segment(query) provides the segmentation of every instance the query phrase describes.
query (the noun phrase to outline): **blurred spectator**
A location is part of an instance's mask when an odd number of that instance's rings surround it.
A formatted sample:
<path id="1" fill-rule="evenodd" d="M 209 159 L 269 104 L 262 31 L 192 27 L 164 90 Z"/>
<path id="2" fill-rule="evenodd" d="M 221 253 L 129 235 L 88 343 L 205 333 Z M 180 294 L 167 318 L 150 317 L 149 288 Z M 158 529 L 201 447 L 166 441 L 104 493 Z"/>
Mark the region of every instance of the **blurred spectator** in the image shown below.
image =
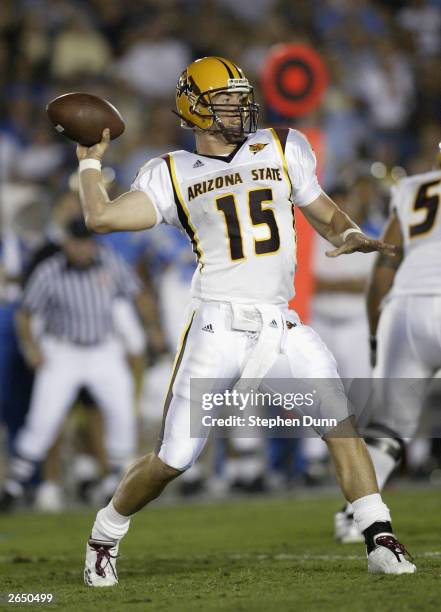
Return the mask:
<path id="1" fill-rule="evenodd" d="M 77 8 L 72 11 L 72 16 L 67 26 L 56 35 L 53 46 L 52 61 L 52 72 L 55 77 L 64 78 L 70 78 L 77 75 L 94 74 L 99 75 L 109 68 L 111 57 L 111 50 L 105 37 L 93 28 L 87 16 Z"/>
<path id="2" fill-rule="evenodd" d="M 367 142 L 368 135 L 365 123 L 360 115 L 356 102 L 346 89 L 345 84 L 348 79 L 348 66 L 342 66 L 337 52 L 331 52 L 327 58 L 328 67 L 330 75 L 330 82 L 323 106 L 322 115 L 323 139 L 325 151 L 324 161 L 321 165 L 324 186 L 332 189 L 338 180 L 341 169 L 353 163 L 361 146 Z"/>
<path id="3" fill-rule="evenodd" d="M 423 126 L 420 132 L 418 142 L 419 154 L 413 158 L 409 166 L 409 174 L 415 174 L 425 172 L 435 167 L 435 155 L 437 151 L 438 143 L 441 143 L 441 123 L 435 122 L 426 122 Z"/>
<path id="4" fill-rule="evenodd" d="M 271 15 L 278 0 L 242 0 L 238 3 L 237 0 L 215 0 L 220 7 L 224 7 L 228 9 L 234 17 L 239 19 L 247 23 L 253 24 L 257 22 L 265 22 Z"/>
<path id="5" fill-rule="evenodd" d="M 130 45 L 119 61 L 114 65 L 115 73 L 123 80 L 129 83 L 135 90 L 149 98 L 170 98 L 173 94 L 178 77 L 190 60 L 190 52 L 186 45 L 177 39 L 170 36 L 170 24 L 160 12 L 135 31 Z"/>
<path id="6" fill-rule="evenodd" d="M 414 38 L 417 51 L 424 56 L 433 56 L 439 54 L 441 50 L 441 9 L 440 5 L 431 4 L 425 0 L 411 0 L 398 12 L 398 23 L 404 28 L 410 31 Z"/>
<path id="7" fill-rule="evenodd" d="M 441 74 L 441 57 L 438 57 L 425 60 L 419 64 L 418 75 L 417 105 L 415 111 L 412 122 L 413 143 L 414 145 L 413 154 L 418 154 L 418 149 L 421 142 L 421 132 L 427 131 L 427 126 L 433 126 L 433 124 L 441 125 L 441 79 L 433 78 L 433 74 Z M 434 133 L 437 133 L 438 129 L 436 127 Z"/>
<path id="8" fill-rule="evenodd" d="M 36 181 L 42 181 L 56 171 L 62 165 L 64 156 L 62 144 L 54 141 L 47 121 L 39 121 L 33 128 L 30 134 L 31 142 L 20 154 L 17 163 L 17 178 Z"/>
<path id="9" fill-rule="evenodd" d="M 352 75 L 355 80 L 355 91 L 366 105 L 372 127 L 377 130 L 377 134 L 382 132 L 403 129 L 413 109 L 415 89 L 414 80 L 411 68 L 405 57 L 387 40 L 377 39 L 375 43 L 376 57 L 374 62 L 366 65 L 364 70 L 357 75 Z"/>
<path id="10" fill-rule="evenodd" d="M 166 104 L 155 101 L 151 106 L 148 115 L 143 117 L 143 123 L 138 126 L 138 130 L 125 145 L 125 151 L 124 160 L 120 167 L 120 172 L 119 176 L 121 185 L 125 188 L 129 188 L 139 168 L 153 157 L 162 155 L 169 151 L 179 149 L 180 130 L 179 125 L 179 119 L 170 111 L 173 107 L 172 103 Z"/>

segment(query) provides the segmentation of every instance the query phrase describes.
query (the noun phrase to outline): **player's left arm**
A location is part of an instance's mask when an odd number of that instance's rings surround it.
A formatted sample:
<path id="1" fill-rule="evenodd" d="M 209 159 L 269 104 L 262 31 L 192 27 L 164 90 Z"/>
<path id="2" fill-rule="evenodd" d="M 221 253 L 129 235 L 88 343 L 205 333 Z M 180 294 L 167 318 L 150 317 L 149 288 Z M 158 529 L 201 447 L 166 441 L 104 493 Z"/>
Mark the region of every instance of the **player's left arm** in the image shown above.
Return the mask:
<path id="1" fill-rule="evenodd" d="M 387 223 L 382 236 L 383 240 L 396 246 L 396 251 L 395 255 L 391 256 L 387 253 L 378 253 L 369 281 L 367 291 L 367 310 L 370 333 L 371 337 L 375 337 L 380 316 L 380 309 L 382 301 L 392 287 L 396 273 L 403 259 L 403 238 L 400 223 L 397 214 L 393 211 Z"/>
<path id="2" fill-rule="evenodd" d="M 362 231 L 350 218 L 345 212 L 343 212 L 333 200 L 322 191 L 319 196 L 309 204 L 301 207 L 301 210 L 309 222 L 316 230 L 321 235 L 337 248 L 326 252 L 327 257 L 336 257 L 342 254 L 347 254 L 355 252 L 362 252 L 366 253 L 374 251 L 382 252 L 393 256 L 396 250 L 395 246 L 381 240 L 375 240 L 365 235 Z"/>
<path id="3" fill-rule="evenodd" d="M 363 252 L 379 251 L 393 254 L 395 247 L 382 241 L 372 239 L 365 235 L 346 213 L 342 211 L 334 201 L 324 193 L 318 182 L 316 174 L 316 158 L 309 142 L 299 131 L 290 129 L 288 133 L 284 152 L 291 184 L 291 196 L 294 202 L 298 205 L 309 222 L 316 230 L 316 231 L 337 248 L 326 253 L 329 258 L 358 251 Z"/>

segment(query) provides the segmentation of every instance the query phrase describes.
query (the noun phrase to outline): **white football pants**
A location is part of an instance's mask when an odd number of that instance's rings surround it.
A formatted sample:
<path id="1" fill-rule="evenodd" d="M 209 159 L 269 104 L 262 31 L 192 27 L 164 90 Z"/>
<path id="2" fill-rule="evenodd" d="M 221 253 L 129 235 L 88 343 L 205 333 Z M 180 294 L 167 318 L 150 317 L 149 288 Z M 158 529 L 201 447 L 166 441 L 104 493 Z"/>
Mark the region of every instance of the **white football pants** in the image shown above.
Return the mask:
<path id="1" fill-rule="evenodd" d="M 42 348 L 45 360 L 35 377 L 30 406 L 24 425 L 17 436 L 16 451 L 26 459 L 37 461 L 43 460 L 54 441 L 81 387 L 86 386 L 102 411 L 105 423 L 105 443 L 110 463 L 116 465 L 124 465 L 133 457 L 135 450 L 135 441 L 134 386 L 131 372 L 126 362 L 122 346 L 116 340 L 110 340 L 96 346 L 79 346 L 52 338 L 46 337 L 42 339 Z"/>
<path id="2" fill-rule="evenodd" d="M 404 438 L 412 437 L 417 430 L 423 406 L 423 398 L 420 394 L 412 394 L 405 382 L 395 381 L 389 379 L 428 379 L 434 376 L 441 367 L 441 296 L 394 296 L 385 305 L 381 314 L 377 333 L 378 343 L 377 363 L 374 377 L 383 379 L 380 385 L 380 400 L 373 421 L 386 426 Z"/>
<path id="3" fill-rule="evenodd" d="M 203 302 L 194 299 L 189 307 L 188 323 L 182 336 L 165 404 L 162 429 L 157 451 L 160 459 L 169 466 L 179 470 L 185 470 L 195 462 L 205 445 L 208 436 L 192 438 L 190 434 L 190 380 L 196 378 L 220 380 L 215 392 L 221 392 L 232 388 L 246 370 L 255 342 L 249 332 L 232 329 L 233 321 L 232 305 L 224 302 Z M 339 379 L 335 359 L 317 334 L 309 327 L 301 324 L 297 314 L 286 307 L 275 306 L 277 313 L 283 320 L 283 331 L 279 350 L 272 366 L 264 376 L 261 387 L 265 387 L 265 379 L 272 378 L 294 379 L 298 378 Z M 341 383 L 336 382 L 334 396 L 329 398 L 329 416 L 341 421 L 348 417 L 348 408 Z M 303 413 L 315 417 L 314 410 L 320 410 L 320 416 L 325 417 L 323 405 L 318 408 L 314 406 L 310 408 L 302 407 Z M 294 324 L 289 330 L 286 325 L 286 320 Z M 316 429 L 321 436 L 327 432 Z"/>

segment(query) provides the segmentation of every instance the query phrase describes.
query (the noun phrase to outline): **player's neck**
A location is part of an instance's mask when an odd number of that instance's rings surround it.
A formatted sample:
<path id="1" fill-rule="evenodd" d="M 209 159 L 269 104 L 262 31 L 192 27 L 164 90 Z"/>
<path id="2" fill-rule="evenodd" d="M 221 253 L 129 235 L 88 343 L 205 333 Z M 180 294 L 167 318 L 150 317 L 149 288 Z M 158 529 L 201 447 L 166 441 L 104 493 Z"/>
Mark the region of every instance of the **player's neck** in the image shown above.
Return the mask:
<path id="1" fill-rule="evenodd" d="M 219 134 L 214 134 L 195 132 L 196 150 L 199 154 L 204 155 L 223 156 L 223 155 L 227 156 L 237 148 L 237 143 L 229 143 Z"/>

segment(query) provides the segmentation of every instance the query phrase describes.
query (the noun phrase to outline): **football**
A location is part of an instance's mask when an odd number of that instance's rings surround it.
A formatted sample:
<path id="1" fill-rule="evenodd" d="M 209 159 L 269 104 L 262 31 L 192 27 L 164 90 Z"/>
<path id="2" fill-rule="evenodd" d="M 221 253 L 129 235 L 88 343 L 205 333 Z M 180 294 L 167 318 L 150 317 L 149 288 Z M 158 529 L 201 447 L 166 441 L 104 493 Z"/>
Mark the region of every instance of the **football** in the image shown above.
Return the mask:
<path id="1" fill-rule="evenodd" d="M 103 129 L 110 128 L 110 136 L 112 140 L 120 136 L 124 131 L 125 125 L 120 113 L 111 103 L 104 99 L 88 93 L 75 92 L 62 95 L 48 103 L 46 110 L 50 120 L 58 132 L 73 141 L 86 146 L 91 146 L 101 141 Z"/>

